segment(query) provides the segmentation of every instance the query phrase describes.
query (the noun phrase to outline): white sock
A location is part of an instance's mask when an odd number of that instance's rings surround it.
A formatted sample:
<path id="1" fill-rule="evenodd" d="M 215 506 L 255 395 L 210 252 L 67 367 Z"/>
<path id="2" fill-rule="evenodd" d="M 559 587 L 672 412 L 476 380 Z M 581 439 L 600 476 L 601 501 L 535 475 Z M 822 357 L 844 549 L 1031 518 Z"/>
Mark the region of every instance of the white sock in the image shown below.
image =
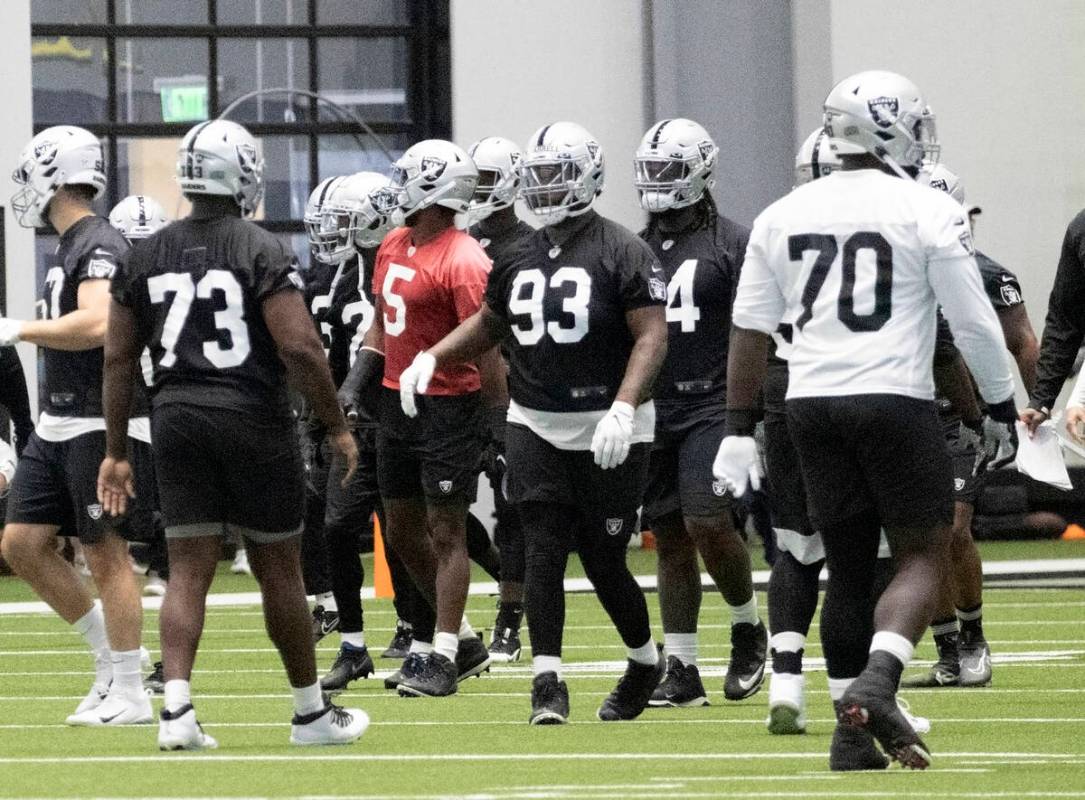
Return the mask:
<path id="1" fill-rule="evenodd" d="M 300 716 L 312 714 L 324 708 L 325 705 L 321 688 L 319 682 L 316 682 L 309 686 L 298 688 L 292 688 L 294 703 L 295 713 Z"/>
<path id="2" fill-rule="evenodd" d="M 541 656 L 533 656 L 533 675 L 537 676 L 546 672 L 552 672 L 556 673 L 558 680 L 562 681 L 562 664 L 560 656 Z"/>
<path id="3" fill-rule="evenodd" d="M 731 613 L 732 625 L 745 623 L 755 625 L 759 622 L 757 599 L 756 593 L 752 593 L 750 600 L 745 603 L 737 606 L 729 606 Z"/>
<path id="4" fill-rule="evenodd" d="M 771 636 L 769 640 L 769 645 L 771 650 L 777 652 L 790 652 L 797 653 L 805 648 L 806 637 L 802 633 L 786 631 Z"/>
<path id="5" fill-rule="evenodd" d="M 176 679 L 165 681 L 164 688 L 164 701 L 166 710 L 173 712 L 178 710 L 183 706 L 191 704 L 191 691 L 190 682 L 186 680 Z"/>
<path id="6" fill-rule="evenodd" d="M 142 692 L 141 659 L 140 649 L 126 651 L 113 651 L 111 659 L 112 664 L 113 686 L 119 690 L 130 692 Z"/>
<path id="7" fill-rule="evenodd" d="M 831 700 L 836 701 L 840 700 L 845 692 L 850 686 L 854 682 L 855 678 L 828 678 L 828 687 Z"/>
<path id="8" fill-rule="evenodd" d="M 445 657 L 454 662 L 458 648 L 458 638 L 457 634 L 444 632 L 437 632 L 434 638 L 433 651 Z"/>
<path id="9" fill-rule="evenodd" d="M 111 652 L 105 627 L 104 618 L 100 604 L 95 602 L 92 607 L 84 616 L 72 623 L 72 627 L 83 637 L 95 658 L 96 675 L 94 683 L 104 686 L 108 686 L 112 679 L 112 669 Z"/>
<path id="10" fill-rule="evenodd" d="M 433 644 L 429 642 L 424 642 L 413 638 L 409 648 L 409 653 L 417 653 L 421 655 L 428 655 L 433 652 Z"/>
<path id="11" fill-rule="evenodd" d="M 654 639 L 650 636 L 649 640 L 642 646 L 635 648 L 627 648 L 627 656 L 629 660 L 646 665 L 656 665 L 659 660 L 659 653 Z"/>
<path id="12" fill-rule="evenodd" d="M 466 616 L 464 615 L 461 622 L 458 634 L 458 639 L 467 639 L 476 637 L 476 634 L 472 628 Z"/>
<path id="13" fill-rule="evenodd" d="M 322 606 L 327 611 L 337 612 L 338 610 L 336 602 L 333 593 L 329 592 L 318 594 L 315 597 L 315 605 Z"/>
<path id="14" fill-rule="evenodd" d="M 890 653 L 901 662 L 906 668 L 914 655 L 914 645 L 907 639 L 899 634 L 887 631 L 877 631 L 873 636 L 869 652 L 873 653 L 878 650 Z"/>
<path id="15" fill-rule="evenodd" d="M 342 644 L 347 645 L 355 649 L 361 649 L 365 648 L 364 632 L 355 632 L 353 633 L 341 633 L 340 637 Z"/>
<path id="16" fill-rule="evenodd" d="M 665 651 L 668 656 L 676 657 L 683 665 L 696 665 L 698 652 L 698 633 L 670 633 L 664 632 L 664 639 Z"/>

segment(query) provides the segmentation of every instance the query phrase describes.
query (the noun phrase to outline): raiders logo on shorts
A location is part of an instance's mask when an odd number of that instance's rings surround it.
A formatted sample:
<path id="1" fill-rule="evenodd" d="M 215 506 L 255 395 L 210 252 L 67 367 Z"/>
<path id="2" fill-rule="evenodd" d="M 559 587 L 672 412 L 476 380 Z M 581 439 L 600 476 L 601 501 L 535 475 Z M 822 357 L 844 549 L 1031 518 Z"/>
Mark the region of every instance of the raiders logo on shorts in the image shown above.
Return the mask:
<path id="1" fill-rule="evenodd" d="M 607 532 L 609 535 L 614 536 L 618 535 L 622 530 L 624 523 L 624 519 L 619 517 L 620 518 L 608 518 L 605 523 Z"/>
<path id="2" fill-rule="evenodd" d="M 438 487 L 442 493 L 447 494 L 451 492 L 453 484 L 452 480 L 442 480 L 438 482 Z"/>

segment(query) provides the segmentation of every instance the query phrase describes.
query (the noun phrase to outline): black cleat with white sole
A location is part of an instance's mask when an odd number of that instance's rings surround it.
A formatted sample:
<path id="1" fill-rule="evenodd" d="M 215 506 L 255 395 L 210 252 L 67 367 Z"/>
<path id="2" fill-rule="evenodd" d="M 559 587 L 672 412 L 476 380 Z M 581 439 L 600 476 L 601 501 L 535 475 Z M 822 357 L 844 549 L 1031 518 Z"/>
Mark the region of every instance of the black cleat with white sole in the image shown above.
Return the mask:
<path id="1" fill-rule="evenodd" d="M 597 717 L 603 721 L 631 720 L 639 716 L 648 705 L 653 692 L 665 675 L 665 662 L 661 656 L 655 665 L 646 665 L 628 659 L 626 670 L 613 691 L 604 700 L 597 712 Z"/>
<path id="2" fill-rule="evenodd" d="M 407 657 L 412 640 L 412 629 L 401 620 L 399 620 L 392 639 L 387 648 L 382 652 L 381 657 L 383 658 L 402 659 Z"/>
<path id="3" fill-rule="evenodd" d="M 532 688 L 532 712 L 528 723 L 532 725 L 555 725 L 567 723 L 569 714 L 569 697 L 566 683 L 559 680 L 555 672 L 549 670 L 534 677 Z"/>
<path id="4" fill-rule="evenodd" d="M 869 732 L 881 745 L 886 754 L 909 769 L 923 770 L 930 766 L 932 759 L 928 748 L 903 715 L 892 692 L 882 692 L 872 687 L 865 686 L 861 675 L 845 692 L 838 705 L 838 724 Z"/>
<path id="5" fill-rule="evenodd" d="M 697 707 L 710 705 L 697 667 L 691 664 L 687 665 L 675 656 L 668 656 L 666 664 L 666 672 L 662 682 L 655 688 L 648 704 L 654 707 Z"/>
<path id="6" fill-rule="evenodd" d="M 326 676 L 320 680 L 321 689 L 330 692 L 342 692 L 348 684 L 356 680 L 367 678 L 375 672 L 373 661 L 366 647 L 358 648 L 343 644 L 340 648 L 336 660 Z"/>
<path id="7" fill-rule="evenodd" d="M 325 609 L 323 605 L 316 605 L 312 612 L 312 624 L 313 628 L 314 642 L 319 642 L 327 635 L 338 630 L 340 621 L 338 612 Z"/>
<path id="8" fill-rule="evenodd" d="M 421 668 L 415 675 L 403 678 L 397 687 L 400 696 L 435 697 L 449 696 L 456 693 L 458 681 L 456 665 L 446 657 L 434 651 L 421 664 Z"/>
<path id="9" fill-rule="evenodd" d="M 959 685 L 961 667 L 959 649 L 959 633 L 953 632 L 935 638 L 938 656 L 937 660 L 927 672 L 909 677 L 901 681 L 901 686 L 905 688 L 929 688 L 952 687 Z"/>
<path id="10" fill-rule="evenodd" d="M 982 631 L 977 631 L 966 627 L 961 630 L 958 648 L 959 652 L 959 687 L 981 687 L 990 684 L 992 677 L 991 656 L 989 646 L 983 635 Z"/>
<path id="11" fill-rule="evenodd" d="M 731 626 L 731 640 L 732 650 L 724 686 L 725 699 L 735 701 L 746 699 L 757 693 L 764 681 L 768 635 L 763 623 L 759 621 L 755 624 L 741 623 Z"/>
<path id="12" fill-rule="evenodd" d="M 491 663 L 491 655 L 480 637 L 472 636 L 468 638 L 459 640 L 455 663 L 458 682 L 474 676 L 480 676 L 482 672 L 489 671 Z"/>
<path id="13" fill-rule="evenodd" d="M 855 727 L 840 721 L 835 728 L 830 749 L 830 770 L 838 771 L 885 770 L 889 764 L 889 760 L 878 748 L 870 731 Z M 839 721 L 842 713 L 840 701 L 835 701 L 834 706 Z"/>

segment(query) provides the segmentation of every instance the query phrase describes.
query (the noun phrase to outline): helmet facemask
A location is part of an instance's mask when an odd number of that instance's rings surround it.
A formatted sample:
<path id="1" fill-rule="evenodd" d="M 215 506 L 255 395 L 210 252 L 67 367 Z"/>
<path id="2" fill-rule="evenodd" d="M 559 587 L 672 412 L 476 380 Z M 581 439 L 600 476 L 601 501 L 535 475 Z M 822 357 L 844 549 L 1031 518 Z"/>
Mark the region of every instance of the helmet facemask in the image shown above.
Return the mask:
<path id="1" fill-rule="evenodd" d="M 641 205 L 644 210 L 655 213 L 688 206 L 700 199 L 700 195 L 692 196 L 691 165 L 688 160 L 652 157 L 636 157 L 634 162 L 635 178 L 635 187 L 639 192 Z"/>
<path id="2" fill-rule="evenodd" d="M 509 178 L 503 178 L 502 173 L 499 169 L 479 167 L 479 180 L 470 204 L 470 214 L 473 220 L 480 221 L 489 217 L 493 212 L 510 206 L 515 202 L 516 192 L 516 175 L 512 176 L 511 199 L 506 199 L 500 195 L 509 195 Z"/>
<path id="3" fill-rule="evenodd" d="M 593 197 L 584 197 L 585 191 L 584 171 L 582 165 L 570 159 L 534 158 L 521 163 L 521 196 L 528 207 L 547 224 L 553 224 L 587 210 Z"/>

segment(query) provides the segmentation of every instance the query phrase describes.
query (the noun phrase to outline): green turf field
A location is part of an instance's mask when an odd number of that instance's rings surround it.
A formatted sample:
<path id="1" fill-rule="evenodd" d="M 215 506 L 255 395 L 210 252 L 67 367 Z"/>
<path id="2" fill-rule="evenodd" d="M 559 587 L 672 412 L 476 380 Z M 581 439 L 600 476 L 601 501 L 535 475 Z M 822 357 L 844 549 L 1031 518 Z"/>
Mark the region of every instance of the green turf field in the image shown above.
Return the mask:
<path id="1" fill-rule="evenodd" d="M 207 754 L 159 754 L 153 728 L 71 729 L 62 724 L 89 686 L 89 660 L 80 641 L 57 618 L 45 614 L 0 615 L 0 797 L 390 797 L 449 796 L 541 798 L 692 798 L 724 795 L 735 798 L 980 798 L 1085 797 L 1085 589 L 991 590 L 986 597 L 987 634 L 995 654 L 995 681 L 992 689 L 907 691 L 912 711 L 931 718 L 934 767 L 926 773 L 831 774 L 826 767 L 832 715 L 814 629 L 807 654 L 814 662 L 808 674 L 809 733 L 801 737 L 772 738 L 764 727 L 768 689 L 738 705 L 722 699 L 722 674 L 728 651 L 721 600 L 707 594 L 702 619 L 701 665 L 713 706 L 702 709 L 650 709 L 634 723 L 596 722 L 595 710 L 620 673 L 623 650 L 595 598 L 589 595 L 569 596 L 565 655 L 572 706 L 572 725 L 552 728 L 528 727 L 530 672 L 527 660 L 464 683 L 457 697 L 441 700 L 399 698 L 371 679 L 341 697 L 346 704 L 365 708 L 374 722 L 361 742 L 345 748 L 300 751 L 287 745 L 291 698 L 256 607 L 211 608 L 193 687 L 200 718 L 221 748 Z M 367 603 L 367 635 L 380 650 L 390 637 L 395 618 L 388 601 Z M 1043 544 L 1013 551 L 1014 558 L 1085 555 L 1085 546 Z M 477 627 L 492 622 L 493 600 L 472 596 L 469 609 Z M 252 580 L 223 575 L 214 590 L 252 590 Z M 13 579 L 0 579 L 0 601 L 27 599 Z M 331 636 L 318 650 L 322 669 L 330 665 L 336 644 Z M 146 644 L 156 649 L 156 614 L 148 612 Z M 649 571 L 652 555 L 638 552 L 632 559 L 642 573 Z M 655 595 L 648 597 L 656 634 L 661 636 Z M 916 655 L 925 664 L 933 655 L 927 640 Z M 393 662 L 377 661 L 379 676 L 397 666 Z"/>

